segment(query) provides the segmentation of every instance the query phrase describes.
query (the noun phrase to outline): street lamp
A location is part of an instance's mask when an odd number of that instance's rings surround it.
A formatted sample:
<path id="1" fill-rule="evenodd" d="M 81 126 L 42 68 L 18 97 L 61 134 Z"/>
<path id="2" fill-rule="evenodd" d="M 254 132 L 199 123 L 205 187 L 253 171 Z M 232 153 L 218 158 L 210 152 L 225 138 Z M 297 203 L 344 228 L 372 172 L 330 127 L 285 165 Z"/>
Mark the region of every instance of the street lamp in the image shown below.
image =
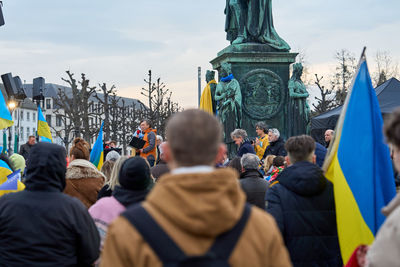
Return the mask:
<path id="1" fill-rule="evenodd" d="M 13 115 L 13 111 L 17 108 L 17 104 L 18 105 L 16 101 L 15 102 L 12 96 L 10 100 L 9 100 L 7 105 L 11 115 L 11 118 Z M 11 127 L 12 127 L 11 125 L 8 129 L 9 131 L 8 142 L 8 147 L 9 155 L 11 155 L 11 143 L 12 139 L 11 132 Z"/>

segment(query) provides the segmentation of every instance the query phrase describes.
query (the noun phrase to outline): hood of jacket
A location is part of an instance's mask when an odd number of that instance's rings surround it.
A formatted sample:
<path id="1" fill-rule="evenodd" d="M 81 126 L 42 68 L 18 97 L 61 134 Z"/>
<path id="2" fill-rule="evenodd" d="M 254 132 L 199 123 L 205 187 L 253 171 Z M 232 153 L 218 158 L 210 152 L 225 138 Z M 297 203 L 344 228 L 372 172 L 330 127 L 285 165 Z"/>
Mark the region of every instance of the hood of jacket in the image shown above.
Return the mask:
<path id="1" fill-rule="evenodd" d="M 246 199 L 244 192 L 242 191 L 235 170 L 225 169 L 217 169 L 209 173 L 168 174 L 163 176 L 149 194 L 146 200 L 146 205 L 150 205 L 153 210 L 180 229 L 194 235 L 200 235 L 208 237 L 214 237 L 232 228 L 241 217 Z"/>
<path id="2" fill-rule="evenodd" d="M 113 193 L 112 191 L 112 196 L 120 202 L 123 206 L 127 207 L 131 205 L 139 202 L 144 201 L 149 191 L 148 189 L 140 190 L 131 190 L 124 188 L 120 186 L 115 186 Z"/>
<path id="3" fill-rule="evenodd" d="M 258 170 L 252 169 L 248 169 L 250 170 L 244 170 L 246 171 L 240 174 L 240 179 L 251 178 L 262 178 L 263 180 L 263 176 Z"/>
<path id="4" fill-rule="evenodd" d="M 280 184 L 290 190 L 300 195 L 305 196 L 311 196 L 320 194 L 325 188 L 328 182 L 328 181 L 323 174 L 323 171 L 316 165 L 305 161 L 301 161 L 303 162 L 298 162 L 284 169 L 277 178 Z"/>
<path id="5" fill-rule="evenodd" d="M 66 178 L 67 179 L 74 179 L 95 178 L 103 178 L 105 182 L 106 178 L 105 175 L 96 168 L 90 161 L 82 159 L 74 159 L 69 165 L 67 169 Z"/>
<path id="6" fill-rule="evenodd" d="M 26 190 L 33 191 L 40 191 L 61 192 L 65 189 L 66 157 L 66 150 L 61 146 L 49 143 L 42 142 L 33 146 L 30 152 L 28 161 L 29 161 L 28 165 L 26 168 Z"/>

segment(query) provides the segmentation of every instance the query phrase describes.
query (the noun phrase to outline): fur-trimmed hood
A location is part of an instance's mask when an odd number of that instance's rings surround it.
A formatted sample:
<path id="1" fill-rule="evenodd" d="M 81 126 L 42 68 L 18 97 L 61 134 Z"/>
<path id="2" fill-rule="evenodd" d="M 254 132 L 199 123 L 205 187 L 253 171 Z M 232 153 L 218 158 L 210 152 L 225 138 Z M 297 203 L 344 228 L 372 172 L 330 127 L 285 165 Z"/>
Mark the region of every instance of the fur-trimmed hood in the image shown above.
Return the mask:
<path id="1" fill-rule="evenodd" d="M 90 162 L 86 160 L 81 159 L 77 159 L 72 161 L 69 165 L 67 169 L 66 175 L 66 179 L 74 179 L 95 178 L 101 178 L 105 181 L 106 179 L 105 175 L 101 172 Z"/>

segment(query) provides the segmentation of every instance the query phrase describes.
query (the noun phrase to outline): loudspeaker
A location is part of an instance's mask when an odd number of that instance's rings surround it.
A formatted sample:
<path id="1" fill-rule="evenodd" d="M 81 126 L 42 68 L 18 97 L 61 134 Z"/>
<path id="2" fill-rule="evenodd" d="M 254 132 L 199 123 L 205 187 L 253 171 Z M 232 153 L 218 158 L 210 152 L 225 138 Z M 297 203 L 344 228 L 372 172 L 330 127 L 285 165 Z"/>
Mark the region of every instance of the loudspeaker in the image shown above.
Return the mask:
<path id="1" fill-rule="evenodd" d="M 6 92 L 8 96 L 8 98 L 12 97 L 16 95 L 18 91 L 11 73 L 7 73 L 2 75 L 1 74 L 1 78 L 3 82 Z"/>
<path id="2" fill-rule="evenodd" d="M 45 84 L 45 80 L 43 77 L 39 77 L 34 79 L 33 80 L 33 85 L 32 96 L 33 100 L 44 100 L 44 96 L 43 96 Z"/>
<path id="3" fill-rule="evenodd" d="M 14 76 L 16 77 L 13 77 L 15 85 L 16 85 L 17 90 L 17 94 L 15 95 L 16 99 L 23 100 L 26 98 L 26 94 L 21 80 L 19 76 Z"/>
<path id="4" fill-rule="evenodd" d="M 0 0 L 0 26 L 4 25 L 5 23 L 2 10 L 2 3 Z"/>

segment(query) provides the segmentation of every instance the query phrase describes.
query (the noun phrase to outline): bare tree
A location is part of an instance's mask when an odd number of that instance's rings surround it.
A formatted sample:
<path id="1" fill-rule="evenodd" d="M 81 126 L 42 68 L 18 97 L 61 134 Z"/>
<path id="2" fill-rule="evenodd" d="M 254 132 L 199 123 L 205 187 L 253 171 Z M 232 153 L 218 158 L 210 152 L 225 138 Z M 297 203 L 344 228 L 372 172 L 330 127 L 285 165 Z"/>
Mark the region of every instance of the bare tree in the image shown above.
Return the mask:
<path id="1" fill-rule="evenodd" d="M 170 115 L 180 110 L 179 105 L 171 100 L 172 94 L 169 89 L 167 89 L 165 84 L 161 80 L 159 77 L 156 82 L 152 83 L 152 73 L 149 69 L 148 76 L 148 80 L 145 79 L 146 84 L 146 88 L 142 88 L 141 94 L 147 98 L 149 106 L 146 113 L 145 112 L 146 117 L 150 119 L 157 130 L 157 134 L 164 135 L 165 129 L 165 124 Z"/>
<path id="2" fill-rule="evenodd" d="M 66 71 L 68 78 L 61 78 L 64 82 L 68 83 L 71 88 L 71 93 L 68 92 L 60 88 L 58 90 L 58 95 L 54 102 L 58 108 L 55 111 L 56 114 L 60 115 L 67 124 L 71 124 L 74 130 L 74 136 L 78 138 L 82 134 L 84 139 L 90 143 L 93 135 L 96 131 L 98 127 L 92 127 L 90 124 L 89 118 L 100 115 L 99 113 L 93 110 L 93 101 L 90 101 L 91 96 L 94 94 L 96 87 L 89 86 L 89 80 L 85 78 L 85 74 L 81 74 L 81 81 L 77 82 L 72 72 Z M 77 87 L 79 83 L 80 88 Z"/>
<path id="3" fill-rule="evenodd" d="M 103 93 L 103 98 L 99 97 L 99 96 L 96 91 L 94 97 L 101 103 L 104 108 L 104 126 L 105 140 L 109 140 L 110 138 L 110 103 L 109 98 L 112 96 L 116 97 L 116 92 L 115 85 L 113 85 L 109 88 L 108 89 L 106 83 L 101 84 L 103 85 L 99 84 L 100 89 L 99 92 Z"/>
<path id="4" fill-rule="evenodd" d="M 394 62 L 392 57 L 390 53 L 387 51 L 377 51 L 376 55 L 375 56 L 376 70 L 373 75 L 373 79 L 375 87 L 376 86 L 378 86 L 382 84 L 388 79 L 392 77 L 399 77 L 399 71 L 398 62 Z"/>
<path id="5" fill-rule="evenodd" d="M 323 78 L 323 76 L 319 77 L 317 76 L 319 75 L 315 74 L 315 83 L 319 89 L 321 94 L 321 98 L 315 97 L 316 101 L 317 99 L 317 104 L 312 104 L 313 108 L 314 106 L 314 110 L 312 113 L 313 116 L 316 116 L 327 111 L 328 111 L 334 107 L 334 103 L 333 99 L 332 94 L 334 87 L 330 89 L 326 89 L 324 85 L 323 86 L 321 82 Z"/>
<path id="6" fill-rule="evenodd" d="M 336 52 L 335 59 L 339 62 L 336 68 L 336 72 L 331 82 L 332 88 L 335 88 L 335 105 L 338 106 L 344 104 L 351 81 L 356 69 L 356 64 L 354 55 L 346 49 L 341 50 Z"/>

